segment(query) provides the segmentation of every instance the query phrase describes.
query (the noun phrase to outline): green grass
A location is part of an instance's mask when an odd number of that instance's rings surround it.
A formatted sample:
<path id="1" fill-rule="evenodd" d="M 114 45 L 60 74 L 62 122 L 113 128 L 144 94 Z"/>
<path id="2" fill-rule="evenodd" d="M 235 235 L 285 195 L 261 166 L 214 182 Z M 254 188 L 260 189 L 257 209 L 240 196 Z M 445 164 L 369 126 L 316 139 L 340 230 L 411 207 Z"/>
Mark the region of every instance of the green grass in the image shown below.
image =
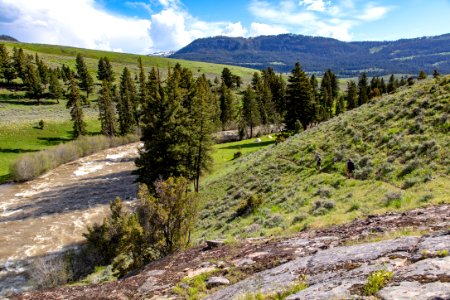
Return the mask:
<path id="1" fill-rule="evenodd" d="M 374 99 L 368 104 L 339 116 L 297 135 L 278 145 L 268 145 L 265 149 L 234 160 L 230 160 L 238 148 L 227 149 L 227 156 L 221 161 L 221 154 L 215 153 L 216 164 L 214 172 L 203 179 L 200 195 L 203 203 L 198 224 L 194 236 L 199 241 L 211 238 L 239 238 L 259 236 L 275 236 L 291 234 L 309 227 L 321 227 L 348 222 L 372 214 L 379 214 L 391 211 L 403 211 L 423 206 L 450 203 L 448 188 L 450 181 L 450 141 L 448 137 L 450 126 L 450 76 L 437 82 L 433 79 L 417 82 L 414 86 L 401 88 L 397 93 Z M 241 203 L 254 195 L 262 198 L 263 204 L 251 214 L 239 217 L 237 213 Z M 352 158 L 356 164 L 355 178 L 347 179 L 345 165 L 347 158 Z M 314 155 L 317 151 L 322 156 L 322 172 L 316 170 Z M 317 201 L 334 204 L 326 208 L 315 208 Z"/>
<path id="2" fill-rule="evenodd" d="M 383 269 L 383 270 L 376 271 L 372 273 L 369 275 L 367 283 L 364 285 L 363 289 L 364 295 L 369 296 L 370 296 L 374 295 L 390 281 L 394 275 L 393 272 L 389 271 Z"/>
<path id="3" fill-rule="evenodd" d="M 58 144 L 62 142 L 66 142 L 72 140 L 72 121 L 56 122 L 49 121 L 45 123 L 44 129 L 38 129 L 34 123 L 22 123 L 18 125 L 1 126 L 0 131 L 0 183 L 7 181 L 9 178 L 9 166 L 14 160 L 22 154 L 27 153 L 34 152 L 45 149 Z M 86 120 L 87 124 L 87 129 L 89 134 L 98 134 L 100 130 L 100 126 L 98 120 L 91 118 Z"/>

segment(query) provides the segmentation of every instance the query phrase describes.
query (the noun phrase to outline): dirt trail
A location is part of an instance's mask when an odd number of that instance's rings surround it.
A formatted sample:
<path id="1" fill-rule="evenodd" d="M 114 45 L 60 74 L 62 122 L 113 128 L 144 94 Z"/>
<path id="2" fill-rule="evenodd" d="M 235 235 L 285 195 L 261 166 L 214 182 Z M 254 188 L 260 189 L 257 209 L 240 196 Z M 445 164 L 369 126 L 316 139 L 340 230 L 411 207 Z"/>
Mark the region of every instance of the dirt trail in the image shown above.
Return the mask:
<path id="1" fill-rule="evenodd" d="M 9 290 L 15 289 L 18 285 L 23 284 L 24 278 L 20 275 L 23 271 L 23 262 L 26 258 L 44 255 L 48 253 L 62 250 L 83 240 L 82 233 L 86 231 L 86 225 L 101 221 L 108 211 L 108 205 L 117 195 L 129 203 L 135 199 L 136 191 L 135 177 L 130 172 L 135 168 L 134 159 L 137 155 L 138 142 L 106 150 L 61 166 L 32 181 L 20 184 L 14 184 L 0 185 L 0 295 L 4 294 Z"/>

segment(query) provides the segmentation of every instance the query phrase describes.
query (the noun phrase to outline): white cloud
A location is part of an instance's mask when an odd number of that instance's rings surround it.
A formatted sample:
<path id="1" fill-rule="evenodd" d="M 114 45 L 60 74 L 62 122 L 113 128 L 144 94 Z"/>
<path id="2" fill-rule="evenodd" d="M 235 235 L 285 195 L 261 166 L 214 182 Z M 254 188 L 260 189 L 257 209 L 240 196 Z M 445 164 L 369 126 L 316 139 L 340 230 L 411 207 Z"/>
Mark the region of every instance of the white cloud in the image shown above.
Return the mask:
<path id="1" fill-rule="evenodd" d="M 265 24 L 261 23 L 253 22 L 251 25 L 250 29 L 249 36 L 272 35 L 276 35 L 289 32 L 287 29 L 281 26 Z"/>
<path id="2" fill-rule="evenodd" d="M 307 10 L 317 11 L 321 12 L 325 11 L 325 7 L 326 5 L 324 1 L 322 0 L 301 0 L 299 4 L 303 5 L 307 7 Z"/>
<path id="3" fill-rule="evenodd" d="M 150 26 L 150 20 L 131 18 L 109 14 L 95 4 L 94 0 L 80 0 L 76 1 L 60 0 L 41 0 L 37 1 L 17 0 L 0 0 L 0 9 L 3 13 L 5 8 L 14 12 L 14 17 L 7 22 L 0 23 L 1 32 L 7 32 L 22 41 L 53 44 L 58 44 L 97 49 L 110 50 L 116 50 L 121 48 L 128 52 L 145 53 L 152 47 L 152 41 L 148 33 Z"/>
<path id="4" fill-rule="evenodd" d="M 357 0 L 337 0 L 333 1 L 321 0 L 301 0 L 297 2 L 293 0 L 280 0 L 278 4 L 264 0 L 252 0 L 249 6 L 249 10 L 257 20 L 263 20 L 264 23 L 283 28 L 293 33 L 330 37 L 342 40 L 348 41 L 352 39 L 352 28 L 364 22 L 370 22 L 382 18 L 390 9 L 390 7 L 378 5 L 372 2 L 367 3 L 362 9 Z"/>
<path id="5" fill-rule="evenodd" d="M 244 28 L 243 27 L 240 22 L 235 22 L 237 23 L 230 23 L 227 25 L 226 26 L 222 32 L 221 35 L 232 37 L 241 37 L 246 35 L 247 34 L 247 30 Z"/>
<path id="6" fill-rule="evenodd" d="M 364 10 L 361 15 L 358 16 L 358 20 L 359 19 L 363 21 L 372 21 L 377 20 L 383 17 L 390 9 L 389 7 L 378 6 L 372 3 L 368 3 L 370 4 L 367 4 Z"/>

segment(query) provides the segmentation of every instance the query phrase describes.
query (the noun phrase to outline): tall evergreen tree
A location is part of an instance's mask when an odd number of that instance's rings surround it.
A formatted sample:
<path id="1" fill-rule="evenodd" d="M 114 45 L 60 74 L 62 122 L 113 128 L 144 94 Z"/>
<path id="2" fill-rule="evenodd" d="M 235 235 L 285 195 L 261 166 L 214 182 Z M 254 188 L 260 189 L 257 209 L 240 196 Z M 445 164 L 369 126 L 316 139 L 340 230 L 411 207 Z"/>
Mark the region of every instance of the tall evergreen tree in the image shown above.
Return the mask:
<path id="1" fill-rule="evenodd" d="M 76 60 L 76 64 L 77 74 L 79 81 L 79 85 L 80 89 L 86 92 L 86 98 L 89 98 L 89 94 L 93 91 L 93 79 L 89 72 L 86 64 L 82 55 L 81 54 L 77 54 Z"/>
<path id="2" fill-rule="evenodd" d="M 112 90 L 111 85 L 107 80 L 103 80 L 102 84 L 102 88 L 100 89 L 98 101 L 99 113 L 99 119 L 101 123 L 101 131 L 103 135 L 110 136 L 114 136 L 116 133 L 116 125 L 115 112 L 113 104 L 113 96 L 111 90 Z"/>
<path id="3" fill-rule="evenodd" d="M 73 127 L 73 133 L 74 137 L 78 137 L 86 134 L 86 124 L 84 121 L 84 116 L 82 107 L 81 102 L 80 92 L 75 80 L 71 77 L 69 85 L 69 89 L 67 97 L 68 97 L 68 104 L 70 104 L 71 110 L 70 112 L 72 121 L 74 122 Z"/>
<path id="4" fill-rule="evenodd" d="M 308 78 L 302 69 L 299 63 L 296 63 L 291 75 L 289 76 L 286 94 L 286 101 L 288 109 L 285 118 L 286 127 L 290 130 L 294 130 L 296 121 L 300 121 L 305 130 L 316 118 L 315 111 L 314 93 Z"/>
<path id="5" fill-rule="evenodd" d="M 221 113 L 220 115 L 220 119 L 222 126 L 222 130 L 226 130 L 230 124 L 230 123 L 234 121 L 234 96 L 231 90 L 223 82 L 220 91 L 220 96 L 219 100 L 220 104 L 220 109 Z"/>
<path id="6" fill-rule="evenodd" d="M 189 146 L 189 133 L 186 129 L 186 113 L 179 98 L 169 98 L 165 88 L 162 86 L 160 78 L 158 76 L 156 85 L 152 85 L 153 90 L 148 89 L 149 97 L 149 102 L 144 112 L 141 141 L 145 144 L 136 161 L 137 170 L 133 173 L 138 175 L 138 181 L 146 184 L 149 189 L 153 189 L 153 183 L 158 179 L 166 179 L 170 177 L 174 177 L 190 175 L 190 169 L 186 167 L 186 157 L 192 152 Z"/>
<path id="7" fill-rule="evenodd" d="M 394 74 L 392 74 L 389 79 L 387 86 L 387 93 L 394 93 L 396 91 L 397 87 L 397 85 L 395 79 Z"/>
<path id="8" fill-rule="evenodd" d="M 254 137 L 253 136 L 253 128 L 259 125 L 260 119 L 260 111 L 258 103 L 255 92 L 251 86 L 248 86 L 244 93 L 243 97 L 242 110 L 241 116 L 243 119 L 245 125 L 250 128 L 250 138 Z"/>
<path id="9" fill-rule="evenodd" d="M 50 71 L 49 88 L 49 92 L 50 98 L 55 99 L 56 99 L 58 104 L 59 104 L 59 100 L 63 95 L 63 88 L 59 81 L 56 69 L 52 71 Z"/>
<path id="10" fill-rule="evenodd" d="M 358 106 L 360 106 L 368 102 L 368 81 L 366 73 L 362 73 L 359 78 L 358 85 Z"/>
<path id="11" fill-rule="evenodd" d="M 4 78 L 6 82 L 9 83 L 16 78 L 16 73 L 13 62 L 12 61 L 4 44 L 0 44 L 0 79 Z"/>
<path id="12" fill-rule="evenodd" d="M 210 89 L 209 83 L 204 75 L 202 75 L 196 80 L 195 87 L 195 94 L 189 115 L 191 120 L 189 128 L 190 135 L 189 133 L 190 148 L 193 153 L 187 157 L 193 157 L 188 163 L 189 167 L 192 171 L 192 177 L 194 181 L 194 188 L 197 193 L 199 190 L 200 177 L 204 171 L 208 169 L 212 161 L 211 154 L 213 142 L 212 137 L 215 127 L 213 120 L 215 98 Z"/>
<path id="13" fill-rule="evenodd" d="M 13 64 L 18 76 L 22 81 L 24 83 L 25 83 L 25 79 L 27 71 L 26 72 L 27 66 L 27 60 L 22 48 L 17 49 L 14 46 L 13 51 Z"/>
<path id="14" fill-rule="evenodd" d="M 37 100 L 38 104 L 40 104 L 40 100 L 43 96 L 44 91 L 44 87 L 42 85 L 39 73 L 37 69 L 35 67 L 31 62 L 32 61 L 28 61 L 27 65 L 25 83 L 26 88 L 27 86 L 28 93 L 30 97 Z"/>
<path id="15" fill-rule="evenodd" d="M 125 135 L 133 132 L 136 122 L 137 117 L 135 108 L 136 102 L 136 92 L 133 80 L 129 71 L 127 67 L 125 67 L 122 72 L 119 93 L 120 97 L 117 106 L 117 110 L 119 117 L 118 119 L 119 123 L 119 130 L 121 135 Z"/>
<path id="16" fill-rule="evenodd" d="M 230 89 L 234 87 L 234 84 L 233 75 L 230 70 L 230 69 L 226 67 L 222 70 L 222 73 L 221 77 L 222 81 L 228 89 Z"/>
<path id="17" fill-rule="evenodd" d="M 114 82 L 115 78 L 111 63 L 110 62 L 108 58 L 109 57 L 101 57 L 99 60 L 98 64 L 97 79 L 101 81 L 106 80 L 112 84 Z"/>
<path id="18" fill-rule="evenodd" d="M 35 60 L 37 68 L 41 81 L 45 88 L 49 83 L 50 77 L 50 71 L 46 64 L 41 60 L 36 52 L 35 56 Z"/>
<path id="19" fill-rule="evenodd" d="M 347 110 L 350 110 L 356 108 L 358 105 L 358 92 L 356 83 L 353 81 L 349 81 L 347 84 Z"/>
<path id="20" fill-rule="evenodd" d="M 338 115 L 344 112 L 345 112 L 345 108 L 344 97 L 345 99 L 344 95 L 339 95 L 337 98 L 336 103 L 336 107 L 335 114 Z"/>

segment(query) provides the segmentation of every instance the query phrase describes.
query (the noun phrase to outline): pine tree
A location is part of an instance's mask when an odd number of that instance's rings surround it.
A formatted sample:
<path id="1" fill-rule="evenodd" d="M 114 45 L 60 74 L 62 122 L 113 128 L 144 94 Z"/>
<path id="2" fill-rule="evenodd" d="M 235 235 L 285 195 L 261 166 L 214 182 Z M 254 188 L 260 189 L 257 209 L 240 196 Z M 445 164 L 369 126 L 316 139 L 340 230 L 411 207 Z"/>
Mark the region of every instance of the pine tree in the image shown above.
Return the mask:
<path id="1" fill-rule="evenodd" d="M 39 73 L 38 71 L 31 62 L 28 62 L 27 65 L 26 73 L 25 84 L 26 87 L 30 97 L 37 100 L 38 104 L 40 104 L 40 100 L 43 96 L 44 88 L 42 85 Z"/>
<path id="2" fill-rule="evenodd" d="M 243 97 L 242 110 L 241 116 L 244 120 L 244 124 L 248 127 L 250 127 L 250 138 L 254 137 L 253 136 L 253 128 L 259 125 L 260 119 L 260 110 L 258 106 L 258 103 L 255 92 L 251 86 L 248 86 L 244 93 Z"/>
<path id="3" fill-rule="evenodd" d="M 25 81 L 27 64 L 27 60 L 22 48 L 17 49 L 14 46 L 13 51 L 13 64 L 18 76 L 22 81 L 24 83 Z"/>
<path id="4" fill-rule="evenodd" d="M 108 57 L 102 57 L 101 59 L 100 57 L 98 64 L 97 79 L 101 81 L 106 80 L 112 84 L 114 82 L 115 78 L 113 70 L 109 60 Z"/>
<path id="5" fill-rule="evenodd" d="M 362 73 L 359 78 L 358 85 L 358 106 L 360 106 L 368 102 L 368 81 L 366 73 Z"/>
<path id="6" fill-rule="evenodd" d="M 126 66 L 122 73 L 121 78 L 120 89 L 119 93 L 120 97 L 117 106 L 117 110 L 119 117 L 118 119 L 119 123 L 119 130 L 121 135 L 125 135 L 133 132 L 134 128 L 136 124 L 136 112 L 135 108 L 136 100 L 136 93 L 134 83 L 132 79 L 131 74 Z"/>
<path id="7" fill-rule="evenodd" d="M 356 83 L 353 81 L 349 81 L 347 84 L 347 110 L 350 110 L 356 108 L 358 105 L 358 93 Z"/>
<path id="8" fill-rule="evenodd" d="M 195 84 L 195 94 L 189 115 L 191 120 L 189 130 L 190 150 L 191 148 L 192 154 L 188 157 L 192 157 L 189 168 L 192 170 L 195 191 L 198 192 L 199 188 L 200 177 L 205 170 L 207 170 L 212 162 L 211 154 L 213 142 L 212 137 L 215 127 L 213 122 L 214 106 L 215 99 L 210 89 L 209 83 L 204 75 L 202 75 L 197 80 Z"/>
<path id="9" fill-rule="evenodd" d="M 394 93 L 396 91 L 397 87 L 397 86 L 394 75 L 392 74 L 389 79 L 387 86 L 387 93 Z"/>
<path id="10" fill-rule="evenodd" d="M 433 78 L 435 78 L 435 79 L 439 77 L 440 75 L 437 69 L 434 69 L 433 74 Z"/>
<path id="11" fill-rule="evenodd" d="M 86 96 L 87 100 L 89 98 L 89 94 L 93 91 L 93 79 L 89 72 L 86 64 L 82 55 L 77 53 L 76 62 L 77 76 L 79 80 L 79 83 L 80 89 L 86 92 Z"/>
<path id="12" fill-rule="evenodd" d="M 146 78 L 144 68 L 141 57 L 138 58 L 139 76 L 139 101 L 142 106 L 144 106 L 147 101 L 147 97 Z"/>
<path id="13" fill-rule="evenodd" d="M 12 61 L 4 44 L 0 44 L 0 80 L 1 78 L 5 79 L 8 84 L 16 78 L 16 73 L 13 62 Z"/>
<path id="14" fill-rule="evenodd" d="M 219 100 L 220 104 L 220 109 L 221 113 L 220 115 L 220 119 L 222 126 L 222 130 L 226 130 L 232 121 L 234 121 L 234 96 L 232 92 L 224 83 L 223 82 L 220 91 L 220 96 Z"/>
<path id="15" fill-rule="evenodd" d="M 49 69 L 45 64 L 39 57 L 37 53 L 35 55 L 35 60 L 37 68 L 41 81 L 45 88 L 49 83 L 50 77 L 50 73 Z"/>
<path id="16" fill-rule="evenodd" d="M 233 74 L 231 72 L 229 68 L 225 67 L 222 72 L 222 73 L 221 77 L 222 81 L 228 89 L 232 89 L 234 86 Z"/>
<path id="17" fill-rule="evenodd" d="M 146 184 L 149 189 L 153 189 L 153 184 L 157 179 L 190 175 L 190 169 L 186 167 L 186 157 L 192 152 L 189 146 L 189 133 L 186 129 L 187 123 L 185 110 L 179 98 L 174 98 L 172 93 L 170 99 L 165 87 L 162 87 L 160 79 L 158 75 L 156 85 L 152 85 L 153 90 L 148 89 L 149 101 L 144 113 L 142 124 L 142 134 L 141 141 L 145 144 L 136 161 L 137 170 L 133 173 L 138 175 L 138 181 Z"/>
<path id="18" fill-rule="evenodd" d="M 58 104 L 59 104 L 59 100 L 63 95 L 63 90 L 62 86 L 59 81 L 56 69 L 52 71 L 50 71 L 49 88 L 49 92 L 50 98 L 55 99 L 56 99 Z"/>
<path id="19" fill-rule="evenodd" d="M 426 75 L 425 71 L 421 70 L 419 73 L 418 78 L 418 80 L 423 80 L 427 78 L 427 73 Z"/>
<path id="20" fill-rule="evenodd" d="M 72 121 L 74 122 L 73 127 L 73 136 L 78 137 L 86 134 L 86 124 L 84 120 L 83 110 L 81 104 L 81 100 L 79 88 L 72 77 L 69 84 L 69 89 L 67 97 L 68 97 L 68 104 L 70 103 L 71 110 L 70 112 Z"/>
<path id="21" fill-rule="evenodd" d="M 111 84 L 107 80 L 103 80 L 102 84 L 102 88 L 100 89 L 98 101 L 99 113 L 99 119 L 101 123 L 101 131 L 103 135 L 110 136 L 114 136 L 116 133 L 116 124 L 115 113 L 113 103 L 113 96 L 111 92 Z"/>
<path id="22" fill-rule="evenodd" d="M 296 63 L 291 75 L 289 76 L 287 88 L 286 102 L 288 108 L 285 118 L 287 129 L 292 130 L 295 128 L 295 123 L 298 119 L 302 124 L 305 130 L 309 124 L 316 120 L 314 93 L 310 83 L 309 79 L 301 68 L 300 64 Z"/>
<path id="23" fill-rule="evenodd" d="M 343 95 L 339 95 L 336 102 L 336 107 L 335 114 L 338 115 L 344 112 L 345 112 L 345 108 L 344 97 Z"/>

